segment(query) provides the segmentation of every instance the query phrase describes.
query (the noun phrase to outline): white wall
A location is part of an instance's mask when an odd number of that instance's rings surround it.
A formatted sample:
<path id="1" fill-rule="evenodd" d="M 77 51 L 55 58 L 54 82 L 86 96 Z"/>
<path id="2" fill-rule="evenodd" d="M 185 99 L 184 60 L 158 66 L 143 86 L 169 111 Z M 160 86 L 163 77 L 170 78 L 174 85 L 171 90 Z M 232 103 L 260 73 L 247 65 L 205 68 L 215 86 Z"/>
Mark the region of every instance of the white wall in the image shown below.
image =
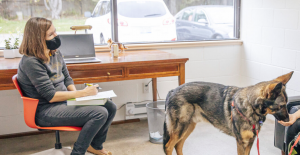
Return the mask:
<path id="1" fill-rule="evenodd" d="M 287 73 L 291 71 L 295 71 L 293 77 L 287 85 L 287 92 L 288 96 L 300 95 L 300 22 L 299 18 L 300 4 L 300 0 L 242 0 L 241 15 L 241 38 L 244 42 L 241 60 L 241 86 L 245 86 L 259 82 L 273 79 L 280 75 Z"/>
<path id="2" fill-rule="evenodd" d="M 241 46 L 218 46 L 214 47 L 181 48 L 171 49 L 161 49 L 164 51 L 190 58 L 186 65 L 186 82 L 197 81 L 204 81 L 215 82 L 230 85 L 239 85 L 240 72 L 240 56 Z M 35 131 L 26 126 L 23 120 L 23 111 L 22 102 L 17 91 L 15 90 L 9 90 L 7 91 L 0 91 L 0 135 L 2 135 L 22 132 Z M 141 80 L 136 80 L 112 82 L 98 83 L 103 90 L 109 90 L 113 89 L 118 96 L 119 97 L 112 99 L 117 105 L 119 107 L 127 102 L 137 102 L 145 100 L 152 100 L 152 93 L 144 94 L 142 90 L 142 83 L 147 83 L 152 79 L 145 79 Z M 178 77 L 166 77 L 164 78 L 158 78 L 158 92 L 161 100 L 165 98 L 169 90 L 176 88 L 178 85 Z M 125 109 L 123 108 L 118 111 L 114 121 L 124 120 L 125 113 Z M 76 85 L 78 89 L 82 88 L 82 85 Z M 152 92 L 151 87 L 149 92 Z"/>

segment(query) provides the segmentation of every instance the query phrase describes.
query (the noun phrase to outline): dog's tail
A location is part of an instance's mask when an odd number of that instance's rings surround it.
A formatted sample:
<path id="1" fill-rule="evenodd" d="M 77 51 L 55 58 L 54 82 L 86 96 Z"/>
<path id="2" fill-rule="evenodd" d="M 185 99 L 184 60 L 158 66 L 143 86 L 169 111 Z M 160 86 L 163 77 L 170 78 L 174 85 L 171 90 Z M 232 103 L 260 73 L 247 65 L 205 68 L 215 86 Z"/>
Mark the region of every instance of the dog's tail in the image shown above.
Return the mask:
<path id="1" fill-rule="evenodd" d="M 170 136 L 167 129 L 166 122 L 165 120 L 164 124 L 164 128 L 163 143 L 163 149 L 166 155 L 166 145 L 168 142 L 170 138 Z"/>
<path id="2" fill-rule="evenodd" d="M 167 129 L 166 118 L 168 117 L 165 117 L 169 114 L 167 113 L 165 113 L 164 129 L 163 142 L 163 149 L 166 155 L 166 145 L 168 142 L 170 138 L 170 135 Z M 173 90 L 169 91 L 169 92 L 166 97 L 165 108 L 166 111 L 168 104 L 169 106 L 169 101 L 170 97 L 174 90 Z"/>

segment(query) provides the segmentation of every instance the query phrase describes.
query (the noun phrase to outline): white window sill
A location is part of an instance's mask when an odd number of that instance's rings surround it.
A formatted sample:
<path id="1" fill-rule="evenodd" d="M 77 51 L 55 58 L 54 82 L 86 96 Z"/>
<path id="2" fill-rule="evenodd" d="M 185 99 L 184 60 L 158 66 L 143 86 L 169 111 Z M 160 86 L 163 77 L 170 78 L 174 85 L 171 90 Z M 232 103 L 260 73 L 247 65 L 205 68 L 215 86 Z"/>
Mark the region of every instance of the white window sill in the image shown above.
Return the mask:
<path id="1" fill-rule="evenodd" d="M 242 45 L 244 41 L 240 40 L 223 40 L 219 41 L 204 41 L 186 42 L 178 42 L 162 43 L 158 43 L 140 44 L 126 44 L 125 46 L 129 48 L 126 50 L 136 50 L 151 49 L 155 49 L 174 48 L 195 47 L 215 46 L 221 46 L 238 45 Z M 95 46 L 96 53 L 97 52 L 101 52 L 110 51 L 108 47 L 106 46 Z M 0 56 L 4 57 L 3 56 L 3 50 L 0 50 Z"/>

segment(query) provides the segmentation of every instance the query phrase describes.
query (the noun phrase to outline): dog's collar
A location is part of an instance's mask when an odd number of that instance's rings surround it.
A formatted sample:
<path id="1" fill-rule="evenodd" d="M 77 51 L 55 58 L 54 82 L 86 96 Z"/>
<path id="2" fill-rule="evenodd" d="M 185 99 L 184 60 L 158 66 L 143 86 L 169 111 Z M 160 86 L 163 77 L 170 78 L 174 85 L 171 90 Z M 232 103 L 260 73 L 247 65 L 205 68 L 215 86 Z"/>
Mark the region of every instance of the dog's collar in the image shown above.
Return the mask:
<path id="1" fill-rule="evenodd" d="M 235 110 L 236 108 L 236 110 L 245 120 L 249 122 L 249 124 L 252 124 L 250 120 L 243 114 L 238 106 L 236 106 L 234 101 L 233 100 L 231 105 Z M 263 122 L 262 121 L 263 119 L 262 118 L 263 116 L 259 114 L 256 113 L 255 109 L 252 110 L 254 110 L 254 112 L 258 117 L 259 115 L 259 125 L 262 125 Z M 255 122 L 254 124 L 256 124 Z M 253 105 L 252 107 L 253 108 Z"/>
<path id="2" fill-rule="evenodd" d="M 241 115 L 243 119 L 244 118 L 247 122 L 248 120 L 249 124 L 252 124 L 250 120 L 243 114 L 238 106 L 236 106 L 234 101 L 232 101 L 231 107 L 237 111 L 240 115 L 240 117 Z"/>
<path id="3" fill-rule="evenodd" d="M 237 130 L 234 123 L 233 115 L 232 111 L 233 113 L 233 109 L 235 109 L 242 118 L 247 121 L 251 126 L 252 124 L 252 128 L 254 135 L 256 134 L 256 130 L 258 130 L 256 127 L 257 123 L 251 123 L 251 121 L 243 114 L 238 106 L 236 106 L 234 101 L 232 101 L 231 108 L 232 109 L 231 112 L 231 117 L 233 125 L 235 129 L 236 130 Z M 258 125 L 259 123 L 259 126 L 257 127 L 262 126 L 263 122 L 261 119 L 260 117 Z"/>

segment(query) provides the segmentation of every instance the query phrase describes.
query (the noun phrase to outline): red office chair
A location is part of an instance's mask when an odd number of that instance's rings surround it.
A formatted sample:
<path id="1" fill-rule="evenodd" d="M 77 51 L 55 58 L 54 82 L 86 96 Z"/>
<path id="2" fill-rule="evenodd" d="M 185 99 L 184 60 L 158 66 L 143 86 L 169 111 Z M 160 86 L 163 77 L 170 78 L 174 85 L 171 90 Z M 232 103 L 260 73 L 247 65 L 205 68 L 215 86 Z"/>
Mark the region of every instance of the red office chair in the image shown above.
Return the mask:
<path id="1" fill-rule="evenodd" d="M 69 126 L 49 127 L 40 127 L 35 124 L 35 117 L 36 111 L 38 104 L 39 100 L 37 99 L 30 98 L 26 97 L 24 97 L 17 80 L 17 74 L 12 77 L 12 80 L 15 86 L 18 90 L 20 94 L 23 101 L 24 111 L 24 118 L 26 125 L 32 128 L 39 129 L 51 130 L 55 130 L 56 132 L 56 138 L 55 149 L 52 149 L 44 151 L 34 154 L 35 155 L 42 155 L 46 154 L 48 155 L 63 154 L 69 154 L 71 153 L 71 149 L 70 147 L 66 148 L 62 148 L 60 141 L 59 131 L 81 131 L 82 128 L 81 127 Z"/>

